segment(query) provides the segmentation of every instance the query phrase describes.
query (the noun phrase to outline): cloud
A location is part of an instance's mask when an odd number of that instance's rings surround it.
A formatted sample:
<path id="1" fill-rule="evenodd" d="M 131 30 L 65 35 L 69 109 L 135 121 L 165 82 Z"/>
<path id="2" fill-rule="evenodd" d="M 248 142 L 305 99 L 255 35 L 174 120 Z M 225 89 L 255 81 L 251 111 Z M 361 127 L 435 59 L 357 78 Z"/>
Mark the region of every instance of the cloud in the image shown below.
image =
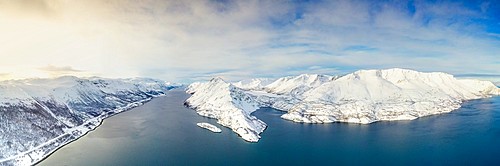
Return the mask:
<path id="1" fill-rule="evenodd" d="M 0 72 L 14 73 L 18 70 L 40 70 L 39 66 L 53 65 L 54 73 L 66 72 L 77 75 L 88 73 L 105 77 L 153 77 L 171 81 L 188 82 L 205 78 L 214 75 L 222 75 L 230 79 L 242 79 L 250 77 L 275 77 L 300 73 L 320 72 L 324 74 L 333 74 L 350 72 L 358 69 L 400 67 L 426 71 L 441 71 L 453 73 L 500 73 L 498 63 L 494 63 L 498 56 L 500 41 L 495 35 L 500 33 L 488 29 L 499 24 L 495 18 L 496 2 L 471 4 L 463 2 L 431 1 L 406 1 L 388 2 L 357 0 L 313 1 L 300 2 L 283 0 L 273 1 L 193 1 L 157 0 L 135 1 L 110 0 L 106 1 L 93 0 L 85 1 L 42 0 L 38 1 L 0 1 L 0 45 Z M 70 66 L 87 72 L 68 71 L 54 66 Z M 27 71 L 16 75 L 27 77 L 32 73 Z M 321 66 L 315 69 L 310 66 Z"/>
<path id="2" fill-rule="evenodd" d="M 38 15 L 47 16 L 53 14 L 54 10 L 57 6 L 57 2 L 54 1 L 42 0 L 33 1 L 29 0 L 17 0 L 15 1 L 4 0 L 0 1 L 0 9 L 5 10 L 9 13 L 18 15 L 23 16 L 34 16 Z"/>
<path id="3" fill-rule="evenodd" d="M 460 4 L 441 2 L 437 3 L 418 1 L 416 3 L 408 2 L 402 4 L 392 3 L 362 3 L 347 1 L 331 1 L 317 6 L 336 6 L 348 11 L 336 10 L 329 12 L 322 12 L 322 10 L 314 10 L 299 21 L 300 29 L 316 36 L 312 41 L 319 40 L 329 44 L 329 49 L 339 55 L 329 60 L 340 65 L 358 66 L 360 68 L 376 68 L 399 67 L 414 68 L 420 70 L 436 70 L 455 73 L 470 72 L 485 72 L 494 73 L 498 72 L 498 65 L 489 63 L 497 55 L 494 51 L 500 51 L 495 45 L 500 41 L 485 36 L 483 26 L 467 20 L 480 19 L 485 16 Z M 353 51 L 353 46 L 362 46 L 366 48 L 376 48 L 377 52 L 365 52 Z M 415 11 L 410 11 L 405 6 L 413 6 Z M 342 16 L 339 21 L 337 16 Z M 484 64 L 479 66 L 473 64 Z"/>
<path id="4" fill-rule="evenodd" d="M 6 77 L 10 75 L 10 73 L 0 73 L 0 78 Z"/>
<path id="5" fill-rule="evenodd" d="M 52 77 L 57 77 L 65 75 L 77 75 L 80 73 L 84 72 L 85 71 L 75 69 L 70 66 L 62 66 L 58 67 L 58 66 L 49 65 L 47 66 L 38 68 L 39 70 L 48 74 Z"/>
<path id="6" fill-rule="evenodd" d="M 79 72 L 83 72 L 80 70 L 74 69 L 70 66 L 65 66 L 59 67 L 51 65 L 50 65 L 43 67 L 39 68 L 40 70 L 48 72 L 53 72 L 68 73 Z"/>

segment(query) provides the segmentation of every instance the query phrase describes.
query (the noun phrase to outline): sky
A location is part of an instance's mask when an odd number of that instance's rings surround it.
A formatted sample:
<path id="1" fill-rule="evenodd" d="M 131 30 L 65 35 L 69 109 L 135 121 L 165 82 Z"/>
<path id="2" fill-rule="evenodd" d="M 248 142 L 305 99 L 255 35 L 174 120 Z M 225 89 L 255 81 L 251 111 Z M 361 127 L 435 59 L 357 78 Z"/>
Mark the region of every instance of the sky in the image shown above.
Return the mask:
<path id="1" fill-rule="evenodd" d="M 236 80 L 259 77 L 277 77 L 307 73 L 338 75 L 364 69 L 406 68 L 421 71 L 438 71 L 458 75 L 500 75 L 500 1 L 493 0 L 489 1 L 392 0 L 327 0 L 323 1 L 275 0 L 244 0 L 240 1 L 220 0 L 171 0 L 88 0 L 82 1 L 60 0 L 0 0 L 0 80 L 36 77 L 55 77 L 65 75 L 111 77 L 109 78 L 148 77 L 183 83 L 208 79 L 216 76 L 231 80 Z"/>

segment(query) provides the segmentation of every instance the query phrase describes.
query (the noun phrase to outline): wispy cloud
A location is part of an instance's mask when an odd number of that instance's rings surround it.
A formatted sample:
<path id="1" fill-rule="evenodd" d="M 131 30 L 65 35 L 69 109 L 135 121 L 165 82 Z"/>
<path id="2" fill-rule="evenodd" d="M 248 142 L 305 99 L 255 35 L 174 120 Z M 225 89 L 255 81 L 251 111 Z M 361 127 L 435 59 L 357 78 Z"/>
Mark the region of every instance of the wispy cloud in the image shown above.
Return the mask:
<path id="1" fill-rule="evenodd" d="M 9 74 L 10 73 L 0 73 L 0 77 L 7 77 Z"/>
<path id="2" fill-rule="evenodd" d="M 425 71 L 441 71 L 455 73 L 500 73 L 500 66 L 495 62 L 500 51 L 500 40 L 494 27 L 498 26 L 498 2 L 404 1 L 391 2 L 356 0 L 314 1 L 289 1 L 285 0 L 271 1 L 165 1 L 161 0 L 131 1 L 112 0 L 108 1 L 91 0 L 87 1 L 4 1 L 0 0 L 0 42 L 1 72 L 11 72 L 20 68 L 32 68 L 37 70 L 40 65 L 71 66 L 98 75 L 108 77 L 128 77 L 137 76 L 154 77 L 174 81 L 190 81 L 204 79 L 208 76 L 223 76 L 229 79 L 269 76 L 274 77 L 299 73 L 341 74 L 359 69 L 401 67 Z"/>
<path id="3" fill-rule="evenodd" d="M 38 68 L 39 70 L 48 74 L 52 77 L 57 77 L 65 75 L 80 75 L 78 74 L 84 72 L 85 71 L 75 69 L 70 66 L 57 66 L 49 65 L 47 66 Z"/>
<path id="4" fill-rule="evenodd" d="M 57 72 L 66 73 L 83 72 L 80 70 L 74 69 L 70 66 L 63 66 L 59 67 L 51 65 L 50 65 L 43 67 L 39 68 L 40 70 L 48 72 Z"/>

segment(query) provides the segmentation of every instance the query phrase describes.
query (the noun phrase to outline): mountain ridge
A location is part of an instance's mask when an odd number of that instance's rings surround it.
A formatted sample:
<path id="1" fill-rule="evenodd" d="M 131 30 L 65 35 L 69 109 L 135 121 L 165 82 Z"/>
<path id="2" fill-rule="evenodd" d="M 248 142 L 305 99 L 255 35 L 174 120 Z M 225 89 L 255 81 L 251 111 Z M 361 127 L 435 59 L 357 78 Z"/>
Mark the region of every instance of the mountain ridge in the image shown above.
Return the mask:
<path id="1" fill-rule="evenodd" d="M 197 106 L 202 105 L 220 104 L 224 94 L 228 98 L 236 100 L 243 95 L 246 102 L 257 107 L 271 107 L 286 112 L 280 118 L 302 123 L 324 123 L 341 122 L 366 124 L 378 121 L 399 120 L 410 120 L 425 116 L 449 112 L 459 108 L 463 101 L 500 95 L 500 90 L 492 82 L 466 79 L 457 79 L 452 75 L 440 72 L 430 72 L 426 73 L 405 69 L 396 68 L 381 70 L 361 70 L 341 76 L 322 76 L 326 79 L 318 79 L 321 75 L 304 75 L 284 77 L 277 79 L 273 82 L 255 89 L 244 87 L 260 87 L 255 85 L 247 86 L 242 82 L 237 82 L 233 88 L 237 90 L 240 96 L 236 96 L 229 93 L 218 93 L 216 89 L 209 89 L 211 82 L 201 83 L 192 83 L 186 90 L 198 99 L 196 103 L 186 102 L 186 106 L 190 106 L 195 110 L 200 111 Z M 203 94 L 220 95 L 219 97 L 208 100 L 204 100 Z M 222 104 L 217 110 L 222 116 L 226 105 Z M 243 108 L 237 109 L 245 112 L 253 112 L 256 108 L 252 106 L 251 111 L 247 111 Z M 221 124 L 234 130 L 233 125 Z M 254 84 L 259 81 L 249 81 L 248 84 Z M 258 132 L 252 138 L 260 138 Z M 247 130 L 255 130 L 250 125 Z M 250 140 L 242 138 L 251 142 L 256 142 L 255 139 Z M 216 117 L 216 119 L 224 119 L 227 117 Z M 203 83 L 206 86 L 195 86 Z M 226 84 L 231 87 L 231 82 Z M 193 100 L 189 97 L 187 101 Z M 203 110 L 211 112 L 207 109 Z"/>
<path id="2" fill-rule="evenodd" d="M 0 121 L 1 127 L 0 144 L 2 144 L 0 151 L 0 165 L 27 165 L 35 163 L 59 147 L 80 137 L 89 131 L 95 129 L 103 119 L 118 113 L 140 105 L 154 97 L 164 95 L 166 91 L 176 87 L 167 82 L 151 79 L 108 79 L 95 77 L 89 78 L 80 78 L 72 76 L 66 76 L 50 79 L 29 79 L 4 81 L 0 82 Z"/>

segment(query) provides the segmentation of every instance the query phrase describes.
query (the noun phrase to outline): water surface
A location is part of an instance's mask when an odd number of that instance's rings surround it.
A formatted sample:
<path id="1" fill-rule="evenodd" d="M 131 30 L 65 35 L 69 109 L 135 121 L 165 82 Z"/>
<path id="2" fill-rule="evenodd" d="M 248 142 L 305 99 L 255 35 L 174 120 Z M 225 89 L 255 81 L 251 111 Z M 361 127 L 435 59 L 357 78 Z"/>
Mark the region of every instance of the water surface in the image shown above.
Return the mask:
<path id="1" fill-rule="evenodd" d="M 198 116 L 193 110 L 186 108 L 181 104 L 189 96 L 178 89 L 168 93 L 166 97 L 157 98 L 143 105 L 105 120 L 103 124 L 94 131 L 74 142 L 60 149 L 38 165 L 41 165 L 162 165 L 285 165 L 332 165 L 336 164 L 347 165 L 357 164 L 411 165 L 465 165 L 500 165 L 500 97 L 476 100 L 465 103 L 462 108 L 451 113 L 420 118 L 412 121 L 380 122 L 364 125 L 342 123 L 324 124 L 304 124 L 291 122 L 279 118 L 282 112 L 269 108 L 260 109 L 253 114 L 268 124 L 268 128 L 264 132 L 259 143 L 249 143 L 244 141 L 228 129 L 221 126 L 222 133 L 213 133 L 195 125 L 199 122 L 208 122 L 219 126 L 214 120 Z"/>

